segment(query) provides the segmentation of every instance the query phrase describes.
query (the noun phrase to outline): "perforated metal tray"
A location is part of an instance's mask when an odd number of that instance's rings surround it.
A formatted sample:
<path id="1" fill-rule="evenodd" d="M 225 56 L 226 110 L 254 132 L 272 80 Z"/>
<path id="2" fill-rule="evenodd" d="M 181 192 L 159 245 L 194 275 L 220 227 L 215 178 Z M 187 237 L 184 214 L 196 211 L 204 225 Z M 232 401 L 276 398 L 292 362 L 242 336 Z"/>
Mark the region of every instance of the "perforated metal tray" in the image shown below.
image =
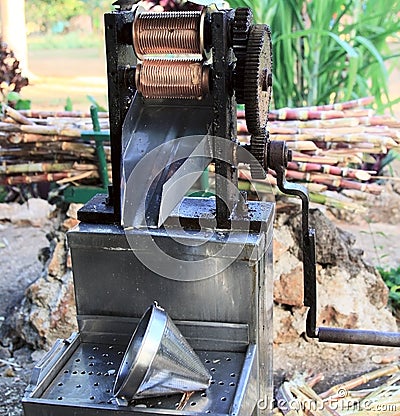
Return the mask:
<path id="1" fill-rule="evenodd" d="M 75 341 L 76 349 L 72 343 L 65 347 L 62 355 L 56 358 L 54 352 L 47 360 L 47 374 L 42 373 L 35 387 L 31 389 L 23 400 L 25 416 L 50 415 L 110 415 L 111 411 L 119 415 L 151 414 L 174 415 L 196 414 L 201 415 L 211 414 L 226 415 L 233 414 L 232 409 L 239 409 L 253 368 L 254 352 L 248 349 L 247 353 L 236 352 L 196 351 L 198 355 L 212 375 L 211 385 L 206 391 L 193 394 L 185 406 L 183 410 L 176 410 L 183 395 L 176 395 L 135 401 L 126 407 L 118 404 L 112 394 L 113 386 L 126 346 L 120 339 L 116 338 L 110 343 L 80 342 L 79 337 Z M 57 366 L 56 374 L 51 374 Z"/>

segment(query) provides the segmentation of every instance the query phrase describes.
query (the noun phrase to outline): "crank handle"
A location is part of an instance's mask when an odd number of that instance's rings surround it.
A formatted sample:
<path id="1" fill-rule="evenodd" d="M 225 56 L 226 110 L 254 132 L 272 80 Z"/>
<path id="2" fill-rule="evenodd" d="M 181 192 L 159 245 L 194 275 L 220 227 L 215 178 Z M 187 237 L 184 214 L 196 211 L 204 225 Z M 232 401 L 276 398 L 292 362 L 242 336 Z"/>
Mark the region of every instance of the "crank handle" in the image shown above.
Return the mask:
<path id="1" fill-rule="evenodd" d="M 309 338 L 318 338 L 320 342 L 343 343 L 373 345 L 383 346 L 400 347 L 400 333 L 365 330 L 343 329 L 345 328 L 316 327 L 317 305 L 316 268 L 316 260 L 315 249 L 316 245 L 315 236 L 315 230 L 309 227 L 309 198 L 306 188 L 298 184 L 290 183 L 286 182 L 285 173 L 288 161 L 291 159 L 291 153 L 283 141 L 268 142 L 268 148 L 266 165 L 276 171 L 277 185 L 280 191 L 286 194 L 297 196 L 301 198 L 302 206 L 302 241 L 304 285 L 304 305 L 309 307 L 306 320 L 306 333 Z"/>

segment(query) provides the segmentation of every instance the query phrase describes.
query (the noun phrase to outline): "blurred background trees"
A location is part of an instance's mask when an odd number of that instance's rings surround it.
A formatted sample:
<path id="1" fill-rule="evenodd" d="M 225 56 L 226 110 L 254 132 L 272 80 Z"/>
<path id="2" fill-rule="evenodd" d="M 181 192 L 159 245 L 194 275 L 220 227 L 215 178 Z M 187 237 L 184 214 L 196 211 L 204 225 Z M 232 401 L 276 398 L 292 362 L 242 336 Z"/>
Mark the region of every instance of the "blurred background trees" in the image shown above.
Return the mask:
<path id="1" fill-rule="evenodd" d="M 26 13 L 28 33 L 46 33 L 50 32 L 57 33 L 68 32 L 70 29 L 71 19 L 81 16 L 89 16 L 93 30 L 101 30 L 103 22 L 102 15 L 107 11 L 112 9 L 112 0 L 106 0 L 26 0 Z"/>

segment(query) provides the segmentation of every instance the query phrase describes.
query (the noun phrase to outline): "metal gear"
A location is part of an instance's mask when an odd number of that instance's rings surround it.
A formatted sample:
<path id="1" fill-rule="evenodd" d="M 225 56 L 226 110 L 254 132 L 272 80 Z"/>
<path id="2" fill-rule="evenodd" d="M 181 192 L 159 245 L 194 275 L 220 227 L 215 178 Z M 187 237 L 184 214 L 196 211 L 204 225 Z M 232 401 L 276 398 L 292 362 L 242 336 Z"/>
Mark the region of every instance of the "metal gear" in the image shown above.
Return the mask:
<path id="1" fill-rule="evenodd" d="M 232 30 L 233 50 L 237 60 L 235 70 L 235 90 L 237 103 L 244 104 L 244 88 L 245 68 L 247 52 L 247 45 L 249 34 L 253 19 L 253 15 L 251 9 L 247 8 L 237 8 L 235 11 Z"/>
<path id="2" fill-rule="evenodd" d="M 272 83 L 272 61 L 270 28 L 266 25 L 253 25 L 250 31 L 247 49 L 244 84 L 245 90 L 245 113 L 248 131 L 254 135 L 261 135 L 265 134 L 268 117 L 269 106 L 271 97 Z"/>
<path id="3" fill-rule="evenodd" d="M 254 157 L 257 161 L 250 161 L 250 167 L 251 175 L 253 179 L 265 179 L 267 175 L 265 158 L 266 156 L 268 141 L 268 134 L 260 136 L 251 136 L 250 152 Z"/>
<path id="4" fill-rule="evenodd" d="M 251 134 L 250 151 L 257 160 L 259 164 L 250 164 L 252 178 L 265 178 L 265 172 L 261 167 L 265 168 L 265 158 L 267 142 L 267 132 L 266 128 L 271 97 L 272 89 L 272 61 L 270 28 L 266 25 L 253 25 L 250 31 L 247 47 L 247 54 L 245 67 L 244 90 L 245 116 L 248 130 Z"/>

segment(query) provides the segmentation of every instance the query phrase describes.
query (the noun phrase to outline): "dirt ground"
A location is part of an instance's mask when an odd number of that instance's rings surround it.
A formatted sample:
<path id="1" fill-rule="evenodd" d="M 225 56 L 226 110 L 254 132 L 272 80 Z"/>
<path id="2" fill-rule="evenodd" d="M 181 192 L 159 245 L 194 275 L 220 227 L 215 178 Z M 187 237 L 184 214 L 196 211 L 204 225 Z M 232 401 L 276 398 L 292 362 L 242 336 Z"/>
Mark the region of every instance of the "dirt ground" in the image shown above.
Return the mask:
<path id="1" fill-rule="evenodd" d="M 87 95 L 93 96 L 100 105 L 107 108 L 107 88 L 104 52 L 102 49 L 67 49 L 65 50 L 42 50 L 30 52 L 29 57 L 30 85 L 21 91 L 23 98 L 32 100 L 32 108 L 36 109 L 63 110 L 68 97 L 72 100 L 73 110 L 88 111 L 90 104 Z"/>
<path id="2" fill-rule="evenodd" d="M 0 285 L 1 300 L 0 305 L 0 323 L 4 320 L 10 306 L 23 297 L 25 288 L 39 276 L 43 266 L 38 258 L 39 250 L 48 246 L 46 235 L 48 227 L 36 227 L 19 225 L 3 222 L 0 226 L 0 268 L 1 272 Z M 9 350 L 13 347 L 0 345 L 0 415 L 18 416 L 22 414 L 21 401 L 32 370 L 34 361 L 36 361 L 40 353 L 36 354 L 27 348 L 18 349 L 12 356 Z"/>

